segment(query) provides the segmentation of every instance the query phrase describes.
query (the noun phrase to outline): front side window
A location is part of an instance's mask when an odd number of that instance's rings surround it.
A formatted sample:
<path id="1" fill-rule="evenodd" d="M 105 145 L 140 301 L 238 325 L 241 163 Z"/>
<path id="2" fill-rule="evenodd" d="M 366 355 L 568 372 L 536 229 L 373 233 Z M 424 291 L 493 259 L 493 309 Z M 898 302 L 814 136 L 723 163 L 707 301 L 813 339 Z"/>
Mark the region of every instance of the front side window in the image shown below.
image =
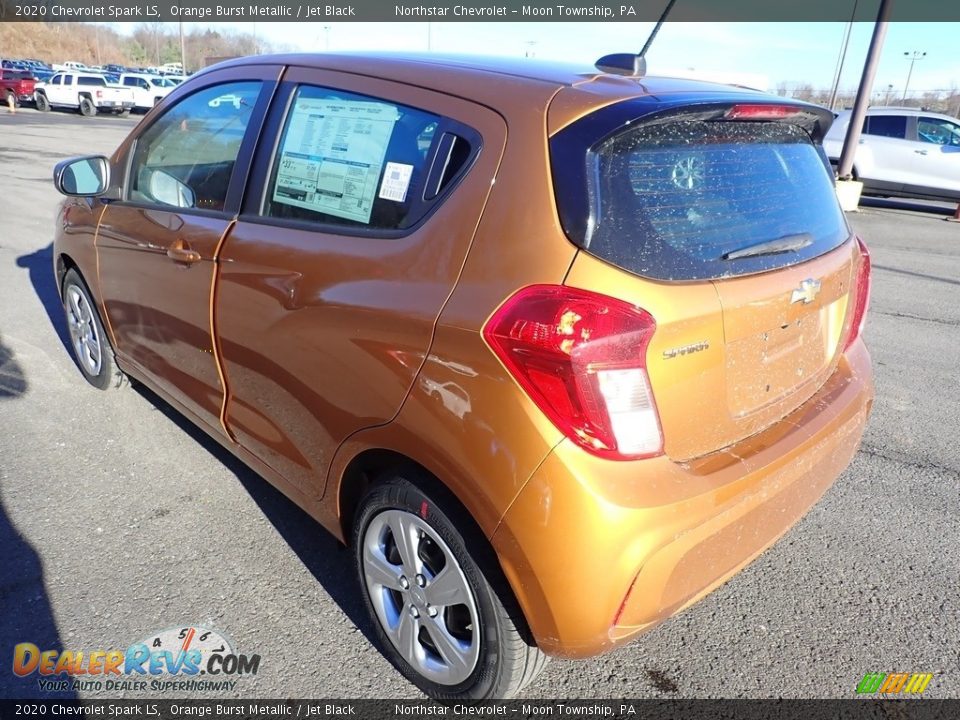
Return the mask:
<path id="1" fill-rule="evenodd" d="M 200 91 L 180 101 L 144 132 L 137 140 L 131 165 L 128 200 L 184 208 L 194 208 L 220 211 L 224 209 L 231 176 L 249 122 L 259 97 L 261 83 L 252 81 L 220 85 Z"/>
<path id="2" fill-rule="evenodd" d="M 865 121 L 864 134 L 893 138 L 902 139 L 906 139 L 907 118 L 904 116 L 892 116 L 877 115 L 867 117 Z"/>
<path id="3" fill-rule="evenodd" d="M 423 188 L 435 133 L 441 118 L 430 113 L 383 100 L 342 91 L 302 85 L 298 90 L 287 117 L 264 200 L 263 214 L 270 217 L 362 228 L 403 229 L 415 224 L 422 216 Z"/>
<path id="4" fill-rule="evenodd" d="M 960 125 L 941 118 L 920 117 L 918 121 L 918 137 L 920 141 L 939 145 L 954 146 L 960 146 Z"/>

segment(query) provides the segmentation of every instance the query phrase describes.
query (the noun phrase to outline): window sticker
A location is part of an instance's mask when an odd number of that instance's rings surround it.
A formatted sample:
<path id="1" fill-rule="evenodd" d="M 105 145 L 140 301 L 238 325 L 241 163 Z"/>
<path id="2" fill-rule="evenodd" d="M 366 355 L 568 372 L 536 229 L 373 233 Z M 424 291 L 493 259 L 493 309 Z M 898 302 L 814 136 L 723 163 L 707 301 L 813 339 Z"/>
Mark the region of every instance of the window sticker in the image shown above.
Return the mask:
<path id="1" fill-rule="evenodd" d="M 390 162 L 387 162 L 380 189 L 379 198 L 400 202 L 405 201 L 414 165 Z"/>
<path id="2" fill-rule="evenodd" d="M 399 118 L 396 107 L 385 103 L 328 99 L 298 98 L 294 106 L 282 149 L 272 201 L 368 224 L 381 170 L 394 125 Z"/>

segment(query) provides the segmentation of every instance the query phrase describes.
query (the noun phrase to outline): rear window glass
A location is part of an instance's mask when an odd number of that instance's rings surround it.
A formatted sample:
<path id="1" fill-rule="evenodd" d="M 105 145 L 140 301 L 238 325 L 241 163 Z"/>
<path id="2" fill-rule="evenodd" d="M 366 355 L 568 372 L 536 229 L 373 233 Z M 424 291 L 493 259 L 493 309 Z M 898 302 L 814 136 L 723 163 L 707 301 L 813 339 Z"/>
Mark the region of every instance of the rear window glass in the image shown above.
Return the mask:
<path id="1" fill-rule="evenodd" d="M 785 123 L 676 121 L 629 129 L 603 144 L 594 154 L 595 225 L 586 245 L 590 253 L 641 276 L 668 280 L 706 279 L 771 270 L 815 257 L 841 244 L 849 235 L 824 159 L 803 129 Z"/>

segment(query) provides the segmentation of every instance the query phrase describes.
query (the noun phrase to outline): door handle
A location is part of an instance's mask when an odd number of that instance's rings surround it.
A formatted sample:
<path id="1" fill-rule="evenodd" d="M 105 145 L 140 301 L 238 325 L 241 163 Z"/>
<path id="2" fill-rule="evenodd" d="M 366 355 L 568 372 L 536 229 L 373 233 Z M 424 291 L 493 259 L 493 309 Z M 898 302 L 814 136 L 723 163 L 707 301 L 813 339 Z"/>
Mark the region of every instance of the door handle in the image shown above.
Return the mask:
<path id="1" fill-rule="evenodd" d="M 184 241 L 177 239 L 167 250 L 167 257 L 176 262 L 186 264 L 192 264 L 201 260 L 201 255 L 196 251 L 189 248 Z"/>
<path id="2" fill-rule="evenodd" d="M 915 150 L 913 151 L 917 154 L 923 155 L 927 155 L 929 151 L 925 150 Z"/>

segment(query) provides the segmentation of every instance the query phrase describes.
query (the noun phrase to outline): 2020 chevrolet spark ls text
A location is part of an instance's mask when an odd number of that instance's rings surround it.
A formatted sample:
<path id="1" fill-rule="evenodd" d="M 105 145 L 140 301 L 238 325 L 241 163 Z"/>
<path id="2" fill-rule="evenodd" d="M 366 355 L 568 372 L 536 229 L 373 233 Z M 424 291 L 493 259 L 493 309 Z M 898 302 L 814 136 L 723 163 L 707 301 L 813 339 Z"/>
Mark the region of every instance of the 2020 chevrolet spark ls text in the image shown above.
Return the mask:
<path id="1" fill-rule="evenodd" d="M 735 88 L 674 79 L 624 77 L 524 61 L 291 55 L 239 59 L 197 73 L 153 109 L 113 155 L 64 161 L 54 175 L 65 194 L 55 245 L 55 267 L 80 368 L 91 384 L 108 389 L 128 376 L 153 389 L 354 548 L 360 590 L 390 661 L 425 692 L 441 698 L 482 698 L 514 695 L 538 673 L 547 656 L 583 657 L 609 650 L 695 602 L 747 564 L 794 524 L 846 467 L 857 447 L 873 400 L 870 361 L 861 336 L 870 282 L 870 257 L 839 211 L 820 141 L 833 118 L 821 108 Z"/>

